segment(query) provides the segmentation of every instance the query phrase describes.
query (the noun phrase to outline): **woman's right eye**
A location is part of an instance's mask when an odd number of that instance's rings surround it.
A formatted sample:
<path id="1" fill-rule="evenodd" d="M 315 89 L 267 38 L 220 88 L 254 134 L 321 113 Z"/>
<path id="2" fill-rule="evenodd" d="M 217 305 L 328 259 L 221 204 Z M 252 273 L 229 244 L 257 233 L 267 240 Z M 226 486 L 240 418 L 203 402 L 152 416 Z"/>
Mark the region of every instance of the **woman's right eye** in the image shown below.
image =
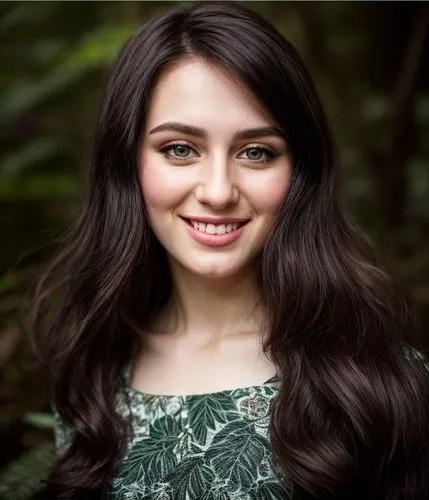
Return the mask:
<path id="1" fill-rule="evenodd" d="M 172 159 L 185 160 L 190 158 L 189 153 L 191 151 L 197 152 L 195 149 L 188 145 L 183 143 L 173 143 L 168 145 L 161 148 L 160 150 L 167 158 Z M 169 151 L 173 151 L 173 155 L 171 152 Z"/>

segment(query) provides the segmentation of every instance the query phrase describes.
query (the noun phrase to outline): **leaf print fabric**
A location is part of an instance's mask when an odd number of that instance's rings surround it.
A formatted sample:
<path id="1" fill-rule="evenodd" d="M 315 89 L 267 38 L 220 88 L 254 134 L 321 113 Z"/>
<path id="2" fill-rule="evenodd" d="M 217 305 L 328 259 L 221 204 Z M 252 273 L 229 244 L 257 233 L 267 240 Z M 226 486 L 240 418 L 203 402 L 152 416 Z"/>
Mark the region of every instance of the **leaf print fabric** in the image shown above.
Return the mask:
<path id="1" fill-rule="evenodd" d="M 257 469 L 264 459 L 266 449 L 268 444 L 265 438 L 256 433 L 255 425 L 239 420 L 235 420 L 226 425 L 214 438 L 210 446 L 206 452 L 205 457 L 210 463 L 217 476 L 229 482 L 234 488 L 239 489 L 242 487 L 248 490 L 252 486 L 256 478 Z"/>
<path id="2" fill-rule="evenodd" d="M 228 414 L 236 409 L 234 401 L 228 394 L 221 393 L 216 397 L 212 395 L 188 396 L 187 409 L 188 407 L 188 419 L 190 427 L 192 428 L 197 441 L 202 444 L 206 442 L 208 433 L 211 429 L 213 432 L 216 428 L 216 424 L 224 424 L 228 422 Z"/>
<path id="3" fill-rule="evenodd" d="M 143 393 L 126 386 L 120 394 L 117 409 L 119 413 L 131 419 L 132 435 L 129 440 L 126 454 L 114 478 L 106 489 L 104 498 L 124 500 L 288 500 L 291 496 L 291 486 L 274 462 L 270 449 L 268 433 L 270 406 L 278 390 L 276 386 L 277 378 L 273 377 L 262 385 L 207 394 L 182 396 L 156 396 Z M 55 430 L 57 451 L 61 453 L 70 442 L 71 433 L 54 412 L 57 422 Z M 429 371 L 429 363 L 421 353 L 406 345 L 405 358 L 420 361 Z M 129 379 L 130 365 L 126 368 L 125 377 Z"/>
<path id="4" fill-rule="evenodd" d="M 131 500 L 286 500 L 290 497 L 290 490 L 285 479 L 273 462 L 268 435 L 269 411 L 270 405 L 277 392 L 275 376 L 262 385 L 197 395 L 179 396 L 156 396 L 142 393 L 129 387 L 124 389 L 130 403 L 133 435 L 130 440 L 127 453 L 106 493 L 107 498 Z M 119 407 L 119 411 L 125 411 L 125 399 Z"/>

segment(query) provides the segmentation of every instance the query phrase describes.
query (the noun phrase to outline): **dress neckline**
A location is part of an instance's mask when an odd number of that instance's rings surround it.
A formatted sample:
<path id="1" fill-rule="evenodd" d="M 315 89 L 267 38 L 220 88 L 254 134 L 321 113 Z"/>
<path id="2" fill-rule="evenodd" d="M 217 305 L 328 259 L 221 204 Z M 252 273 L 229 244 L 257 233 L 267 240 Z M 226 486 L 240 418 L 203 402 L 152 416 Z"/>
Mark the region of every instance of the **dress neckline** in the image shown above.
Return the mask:
<path id="1" fill-rule="evenodd" d="M 132 364 L 131 360 L 127 365 L 124 372 L 125 378 L 125 387 L 128 393 L 135 395 L 147 400 L 151 400 L 155 399 L 160 400 L 183 399 L 182 400 L 193 398 L 214 397 L 224 395 L 229 395 L 237 391 L 248 391 L 254 389 L 269 387 L 272 387 L 280 381 L 280 373 L 278 372 L 267 380 L 261 384 L 257 384 L 253 385 L 221 390 L 212 392 L 188 394 L 158 394 L 143 392 L 131 386 L 130 383 Z"/>

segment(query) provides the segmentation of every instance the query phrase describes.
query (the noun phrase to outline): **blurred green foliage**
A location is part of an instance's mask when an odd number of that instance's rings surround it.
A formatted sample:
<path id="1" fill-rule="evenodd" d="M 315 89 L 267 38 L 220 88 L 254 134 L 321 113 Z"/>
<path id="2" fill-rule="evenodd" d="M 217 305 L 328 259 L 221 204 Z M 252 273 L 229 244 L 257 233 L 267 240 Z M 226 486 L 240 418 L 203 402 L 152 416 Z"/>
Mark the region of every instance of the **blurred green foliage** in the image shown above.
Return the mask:
<path id="1" fill-rule="evenodd" d="M 2 2 L 0 8 L 0 221 L 2 248 L 0 256 L 0 374 L 3 382 L 0 388 L 0 467 L 4 468 L 0 476 L 0 498 L 29 498 L 52 458 L 52 421 L 49 416 L 49 390 L 45 376 L 36 365 L 25 337 L 25 310 L 37 276 L 53 249 L 55 240 L 70 224 L 78 210 L 99 100 L 107 69 L 128 37 L 150 15 L 173 5 L 169 2 Z M 306 62 L 319 90 L 335 134 L 343 176 L 343 192 L 345 200 L 375 242 L 381 264 L 413 293 L 420 308 L 426 345 L 429 320 L 429 89 L 428 44 L 429 8 L 426 3 L 342 2 L 245 2 L 254 10 L 261 13 L 295 44 Z"/>

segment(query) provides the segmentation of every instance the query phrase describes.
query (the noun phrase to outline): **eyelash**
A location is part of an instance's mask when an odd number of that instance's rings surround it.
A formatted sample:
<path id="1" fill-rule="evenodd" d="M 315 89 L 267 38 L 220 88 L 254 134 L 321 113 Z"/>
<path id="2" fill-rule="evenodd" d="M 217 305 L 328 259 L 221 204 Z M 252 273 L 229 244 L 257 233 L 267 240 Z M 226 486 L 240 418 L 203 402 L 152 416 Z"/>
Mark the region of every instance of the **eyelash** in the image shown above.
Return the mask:
<path id="1" fill-rule="evenodd" d="M 279 152 L 273 148 L 269 148 L 265 146 L 250 146 L 243 150 L 242 153 L 250 149 L 255 149 L 263 151 L 269 159 L 263 160 L 251 160 L 249 157 L 248 161 L 253 164 L 257 163 L 265 164 L 270 162 L 279 156 Z M 166 158 L 181 161 L 185 161 L 190 159 L 190 157 L 177 157 L 168 153 L 168 151 L 176 146 L 185 146 L 197 153 L 199 152 L 194 148 L 188 144 L 181 142 L 173 142 L 159 149 L 163 154 Z"/>

